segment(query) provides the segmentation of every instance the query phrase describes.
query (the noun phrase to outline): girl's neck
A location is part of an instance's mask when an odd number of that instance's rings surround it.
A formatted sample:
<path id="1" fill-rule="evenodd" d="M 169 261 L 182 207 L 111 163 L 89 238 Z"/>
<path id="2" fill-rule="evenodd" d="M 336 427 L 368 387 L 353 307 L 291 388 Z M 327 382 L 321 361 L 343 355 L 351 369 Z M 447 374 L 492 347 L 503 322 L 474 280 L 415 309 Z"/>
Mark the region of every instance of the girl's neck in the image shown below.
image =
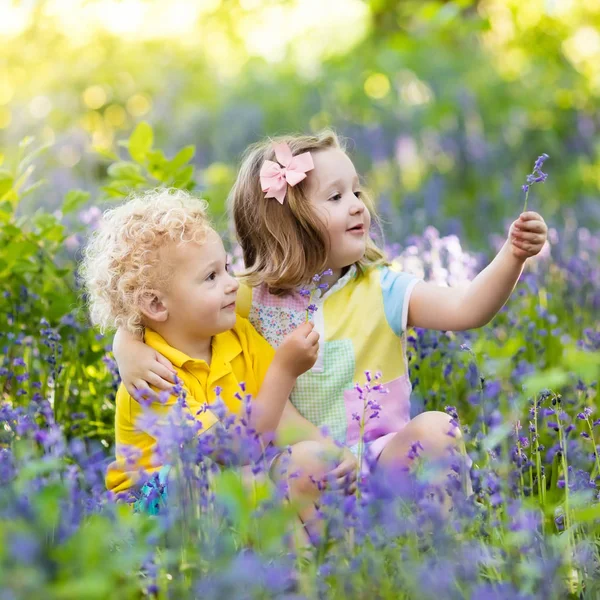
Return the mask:
<path id="1" fill-rule="evenodd" d="M 328 285 L 327 289 L 331 289 L 337 282 L 337 281 L 347 273 L 350 267 L 351 266 L 347 266 L 347 267 L 335 269 L 331 269 L 332 273 L 331 275 L 325 275 L 321 278 L 320 283 L 324 283 Z"/>

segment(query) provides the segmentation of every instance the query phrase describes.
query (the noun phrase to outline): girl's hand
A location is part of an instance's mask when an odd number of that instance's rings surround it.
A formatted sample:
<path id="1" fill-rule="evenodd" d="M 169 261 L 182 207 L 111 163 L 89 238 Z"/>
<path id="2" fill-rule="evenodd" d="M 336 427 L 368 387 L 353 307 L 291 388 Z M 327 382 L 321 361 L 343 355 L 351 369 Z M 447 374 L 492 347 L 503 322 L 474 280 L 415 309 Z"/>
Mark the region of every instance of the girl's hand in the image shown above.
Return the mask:
<path id="1" fill-rule="evenodd" d="M 326 475 L 325 479 L 331 489 L 337 489 L 342 490 L 349 495 L 356 491 L 356 480 L 358 463 L 356 456 L 346 447 L 342 447 L 341 452 L 340 461 L 338 465 Z"/>
<path id="2" fill-rule="evenodd" d="M 536 212 L 529 211 L 521 214 L 519 218 L 513 222 L 510 228 L 509 235 L 510 246 L 513 254 L 518 259 L 523 261 L 530 257 L 537 255 L 542 249 L 547 239 L 548 228 L 543 218 Z"/>
<path id="3" fill-rule="evenodd" d="M 314 331 L 314 324 L 310 322 L 304 322 L 291 333 L 286 336 L 276 351 L 274 360 L 278 365 L 278 367 L 296 378 L 314 366 L 318 356 L 319 344 L 318 345 L 319 336 L 318 332 Z"/>
<path id="4" fill-rule="evenodd" d="M 115 336 L 113 351 L 121 379 L 128 393 L 135 398 L 136 390 L 143 390 L 153 386 L 159 390 L 170 390 L 175 384 L 175 376 L 176 372 L 169 360 L 143 342 L 124 332 L 119 331 Z"/>

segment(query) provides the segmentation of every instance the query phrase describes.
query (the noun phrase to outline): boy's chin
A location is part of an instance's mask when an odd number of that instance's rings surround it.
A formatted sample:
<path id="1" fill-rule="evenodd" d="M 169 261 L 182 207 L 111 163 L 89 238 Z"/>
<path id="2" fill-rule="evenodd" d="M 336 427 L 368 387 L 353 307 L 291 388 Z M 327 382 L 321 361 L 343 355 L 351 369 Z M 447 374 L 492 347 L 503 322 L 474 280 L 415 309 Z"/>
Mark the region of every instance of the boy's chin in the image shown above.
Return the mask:
<path id="1" fill-rule="evenodd" d="M 218 333 L 222 333 L 231 329 L 235 326 L 236 322 L 236 314 L 234 311 L 231 315 L 227 315 L 221 318 L 219 324 L 219 329 Z"/>
<path id="2" fill-rule="evenodd" d="M 208 338 L 225 332 L 231 330 L 235 326 L 236 320 L 235 312 L 230 318 L 223 318 L 222 315 L 214 326 L 208 329 L 206 328 L 204 323 L 200 324 L 195 329 L 193 325 L 190 327 L 194 330 L 196 337 Z"/>

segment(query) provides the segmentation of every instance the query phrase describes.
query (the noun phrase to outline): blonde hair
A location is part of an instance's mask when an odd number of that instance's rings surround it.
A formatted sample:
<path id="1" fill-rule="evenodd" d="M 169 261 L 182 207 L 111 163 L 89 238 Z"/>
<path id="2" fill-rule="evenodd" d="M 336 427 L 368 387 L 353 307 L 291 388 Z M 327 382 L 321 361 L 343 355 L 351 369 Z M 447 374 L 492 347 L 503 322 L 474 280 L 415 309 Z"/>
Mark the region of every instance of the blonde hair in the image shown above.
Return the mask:
<path id="1" fill-rule="evenodd" d="M 104 213 L 98 229 L 93 233 L 85 250 L 80 272 L 87 294 L 91 320 L 102 329 L 124 327 L 131 332 L 138 333 L 143 330 L 142 315 L 140 308 L 142 299 L 150 290 L 167 288 L 173 271 L 161 262 L 160 250 L 171 242 L 185 243 L 190 242 L 203 243 L 211 227 L 206 211 L 207 203 L 181 190 L 163 188 L 132 195 L 125 203 Z"/>
<path id="2" fill-rule="evenodd" d="M 326 130 L 316 135 L 288 135 L 262 141 L 249 147 L 243 156 L 242 164 L 228 200 L 234 223 L 236 235 L 242 249 L 245 266 L 245 271 L 239 275 L 252 287 L 265 283 L 273 294 L 284 294 L 306 283 L 314 274 L 321 273 L 325 267 L 329 250 L 327 229 L 312 207 L 307 194 L 307 178 L 294 187 L 288 186 L 283 206 L 271 198 L 265 199 L 260 183 L 259 172 L 265 160 L 276 160 L 272 143 L 283 142 L 288 144 L 293 155 L 333 148 L 347 151 L 336 133 L 330 130 Z M 355 265 L 361 275 L 369 265 L 385 264 L 384 254 L 369 237 L 365 254 Z M 379 223 L 370 198 L 363 193 L 363 199 L 374 223 Z"/>

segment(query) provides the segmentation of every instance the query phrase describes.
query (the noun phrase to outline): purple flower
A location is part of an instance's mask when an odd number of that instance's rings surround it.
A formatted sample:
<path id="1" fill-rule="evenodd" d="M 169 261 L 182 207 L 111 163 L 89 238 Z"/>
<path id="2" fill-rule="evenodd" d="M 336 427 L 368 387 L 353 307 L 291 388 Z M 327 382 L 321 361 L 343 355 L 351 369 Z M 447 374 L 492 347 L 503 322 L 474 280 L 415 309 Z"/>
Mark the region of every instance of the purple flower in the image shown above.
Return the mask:
<path id="1" fill-rule="evenodd" d="M 411 444 L 409 451 L 407 454 L 407 456 L 410 460 L 414 460 L 420 456 L 420 450 L 425 450 L 420 442 L 421 441 L 416 441 L 415 443 Z"/>
<path id="2" fill-rule="evenodd" d="M 544 153 L 538 157 L 534 165 L 532 173 L 527 176 L 526 180 L 526 184 L 522 186 L 522 190 L 526 193 L 523 211 L 524 213 L 527 209 L 527 205 L 528 195 L 530 190 L 530 186 L 536 183 L 542 183 L 546 181 L 548 175 L 541 170 L 542 167 L 545 160 L 550 157 Z"/>

